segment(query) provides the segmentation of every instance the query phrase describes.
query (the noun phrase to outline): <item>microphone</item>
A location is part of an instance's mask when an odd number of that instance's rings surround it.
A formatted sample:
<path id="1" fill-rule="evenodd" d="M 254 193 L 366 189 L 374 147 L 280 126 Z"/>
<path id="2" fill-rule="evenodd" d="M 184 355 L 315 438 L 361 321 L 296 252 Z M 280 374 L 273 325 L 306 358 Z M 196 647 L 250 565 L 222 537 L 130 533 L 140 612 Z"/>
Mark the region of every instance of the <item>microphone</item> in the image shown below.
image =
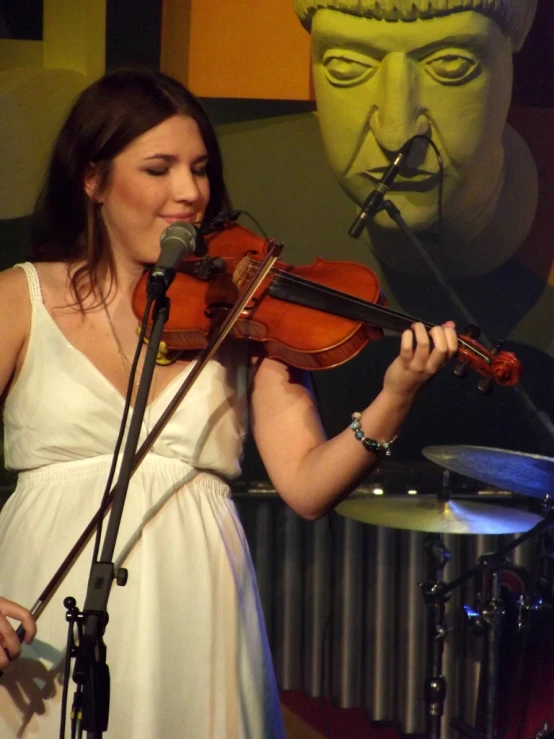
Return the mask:
<path id="1" fill-rule="evenodd" d="M 410 151 L 415 137 L 408 140 L 401 148 L 392 163 L 384 173 L 381 179 L 376 186 L 370 193 L 363 204 L 361 210 L 348 232 L 351 237 L 358 238 L 362 232 L 368 220 L 374 216 L 380 209 L 386 194 L 392 185 L 394 180 L 398 174 L 403 163 Z"/>
<path id="2" fill-rule="evenodd" d="M 197 230 L 191 223 L 178 221 L 165 228 L 160 238 L 160 255 L 150 274 L 147 284 L 147 294 L 156 299 L 165 293 L 174 279 L 176 268 L 183 258 L 195 252 L 197 237 Z"/>

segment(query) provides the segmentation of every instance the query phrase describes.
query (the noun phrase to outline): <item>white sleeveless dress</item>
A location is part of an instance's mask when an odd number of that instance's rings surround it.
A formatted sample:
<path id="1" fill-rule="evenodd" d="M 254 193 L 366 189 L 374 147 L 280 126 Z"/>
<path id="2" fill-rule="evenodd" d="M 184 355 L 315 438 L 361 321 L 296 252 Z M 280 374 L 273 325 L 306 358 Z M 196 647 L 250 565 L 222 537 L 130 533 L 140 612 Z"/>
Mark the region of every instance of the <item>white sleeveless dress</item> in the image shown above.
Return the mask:
<path id="1" fill-rule="evenodd" d="M 246 408 L 246 377 L 243 345 L 230 345 L 205 369 L 131 479 L 114 558 L 130 572 L 126 587 L 113 586 L 108 603 L 109 620 L 105 637 L 111 680 L 111 704 L 107 736 L 116 739 L 280 739 L 284 736 L 273 670 L 253 568 L 245 537 L 224 478 L 239 475 Z M 122 396 L 82 353 L 68 342 L 43 305 L 37 273 L 32 265 L 25 263 L 32 305 L 31 335 L 23 368 L 5 403 L 5 463 L 20 472 L 16 491 L 8 500 L 0 516 L 0 594 L 31 608 L 96 510 L 105 485 L 124 404 Z M 0 739 L 15 737 L 53 739 L 59 735 L 62 671 L 67 632 L 63 599 L 72 595 L 83 608 L 92 549 L 91 541 L 58 589 L 38 621 L 38 636 L 0 680 Z M 142 438 L 157 420 L 188 371 L 188 367 L 147 407 Z M 69 705 L 76 685 L 69 684 Z"/>

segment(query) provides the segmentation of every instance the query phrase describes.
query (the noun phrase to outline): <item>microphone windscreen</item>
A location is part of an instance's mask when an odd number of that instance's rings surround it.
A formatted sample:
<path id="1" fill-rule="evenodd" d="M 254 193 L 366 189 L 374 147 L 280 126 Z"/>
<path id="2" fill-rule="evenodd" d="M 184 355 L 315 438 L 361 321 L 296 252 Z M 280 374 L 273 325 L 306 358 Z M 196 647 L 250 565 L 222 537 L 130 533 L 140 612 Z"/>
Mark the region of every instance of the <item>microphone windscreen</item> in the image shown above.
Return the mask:
<path id="1" fill-rule="evenodd" d="M 161 253 L 155 267 L 175 269 L 183 258 L 194 253 L 196 244 L 197 234 L 196 228 L 191 224 L 187 222 L 175 222 L 166 228 L 163 232 L 160 238 Z"/>

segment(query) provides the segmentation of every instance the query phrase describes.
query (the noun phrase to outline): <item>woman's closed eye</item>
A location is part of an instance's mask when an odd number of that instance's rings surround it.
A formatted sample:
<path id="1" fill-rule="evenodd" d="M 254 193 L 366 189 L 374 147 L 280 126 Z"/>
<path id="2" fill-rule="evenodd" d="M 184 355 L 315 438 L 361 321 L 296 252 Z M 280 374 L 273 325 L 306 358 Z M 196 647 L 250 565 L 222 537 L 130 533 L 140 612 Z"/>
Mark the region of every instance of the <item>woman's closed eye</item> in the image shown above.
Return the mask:
<path id="1" fill-rule="evenodd" d="M 152 176 L 161 176 L 165 175 L 169 172 L 169 168 L 168 167 L 165 167 L 161 168 L 148 168 L 144 170 L 146 173 Z"/>

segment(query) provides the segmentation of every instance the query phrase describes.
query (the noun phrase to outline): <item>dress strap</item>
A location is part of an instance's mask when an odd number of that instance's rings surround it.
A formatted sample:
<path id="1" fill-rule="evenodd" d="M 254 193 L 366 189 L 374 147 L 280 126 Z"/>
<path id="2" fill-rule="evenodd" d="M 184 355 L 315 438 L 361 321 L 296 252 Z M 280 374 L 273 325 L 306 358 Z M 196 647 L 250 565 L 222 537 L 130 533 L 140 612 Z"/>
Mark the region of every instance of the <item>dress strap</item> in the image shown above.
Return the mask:
<path id="1" fill-rule="evenodd" d="M 36 268 L 31 262 L 26 262 L 22 263 L 19 263 L 13 266 L 22 268 L 26 275 L 28 283 L 30 299 L 32 304 L 39 303 L 43 303 L 43 299 L 40 282 Z"/>

